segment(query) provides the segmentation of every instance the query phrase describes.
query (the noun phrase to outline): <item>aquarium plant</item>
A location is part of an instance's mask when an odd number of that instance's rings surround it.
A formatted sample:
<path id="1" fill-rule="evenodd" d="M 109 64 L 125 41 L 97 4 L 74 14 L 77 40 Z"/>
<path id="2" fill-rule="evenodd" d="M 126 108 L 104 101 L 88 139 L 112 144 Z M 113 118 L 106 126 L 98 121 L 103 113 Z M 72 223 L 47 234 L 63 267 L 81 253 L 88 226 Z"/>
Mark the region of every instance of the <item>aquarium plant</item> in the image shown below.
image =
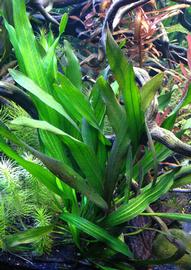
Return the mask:
<path id="1" fill-rule="evenodd" d="M 42 251 L 41 246 L 46 240 L 47 235 L 58 225 L 64 229 L 70 230 L 74 242 L 84 256 L 103 269 L 131 269 L 136 265 L 148 265 L 177 260 L 188 251 L 181 239 L 177 240 L 160 218 L 168 218 L 178 220 L 190 220 L 191 216 L 187 214 L 165 213 L 157 213 L 153 211 L 151 205 L 163 195 L 173 188 L 190 182 L 190 167 L 173 169 L 159 175 L 157 168 L 158 162 L 169 156 L 173 152 L 163 144 L 153 142 L 145 119 L 150 105 L 163 80 L 163 74 L 158 74 L 139 89 L 135 81 L 135 77 L 132 65 L 127 60 L 109 32 L 107 34 L 106 55 L 113 75 L 118 85 L 118 92 L 114 92 L 110 84 L 103 76 L 99 76 L 88 95 L 83 90 L 82 76 L 77 58 L 73 52 L 69 43 L 65 40 L 63 44 L 66 62 L 65 66 L 58 67 L 56 49 L 60 37 L 64 32 L 67 21 L 67 14 L 63 16 L 59 29 L 59 37 L 55 39 L 51 33 L 46 36 L 41 34 L 40 38 L 35 38 L 26 11 L 24 0 L 13 0 L 13 11 L 14 25 L 10 25 L 4 17 L 4 22 L 14 49 L 19 68 L 8 70 L 18 86 L 26 91 L 38 113 L 38 119 L 24 116 L 14 119 L 7 128 L 6 123 L 0 122 L 0 148 L 2 152 L 21 166 L 50 191 L 59 197 L 58 204 L 61 210 L 59 219 L 53 220 L 43 207 L 36 209 L 35 222 L 39 227 L 25 230 L 21 233 L 14 233 L 8 236 L 2 228 L 3 241 L 3 248 L 7 250 L 28 245 L 32 245 L 43 236 L 43 241 L 38 246 L 38 251 Z M 162 233 L 166 235 L 170 242 L 176 245 L 175 254 L 165 259 L 143 261 L 136 259 L 132 251 L 124 241 L 123 233 L 127 222 L 138 216 L 153 216 L 160 225 Z M 38 130 L 40 149 L 30 145 L 15 134 L 11 128 L 17 125 L 23 127 L 29 127 Z M 179 109 L 190 102 L 190 87 L 187 93 L 163 124 L 164 128 L 170 130 L 173 126 Z M 42 164 L 37 163 L 28 159 L 8 144 L 6 140 L 36 157 Z M 106 120 L 111 129 L 112 139 L 106 132 Z M 141 139 L 146 133 L 146 140 L 143 152 Z M 115 259 L 120 253 L 120 263 Z M 4 212 L 2 203 L 0 215 Z M 118 102 L 122 97 L 123 105 Z M 102 250 L 101 254 L 97 254 L 97 250 Z M 153 170 L 152 175 L 147 173 Z M 46 218 L 41 219 L 44 214 Z"/>

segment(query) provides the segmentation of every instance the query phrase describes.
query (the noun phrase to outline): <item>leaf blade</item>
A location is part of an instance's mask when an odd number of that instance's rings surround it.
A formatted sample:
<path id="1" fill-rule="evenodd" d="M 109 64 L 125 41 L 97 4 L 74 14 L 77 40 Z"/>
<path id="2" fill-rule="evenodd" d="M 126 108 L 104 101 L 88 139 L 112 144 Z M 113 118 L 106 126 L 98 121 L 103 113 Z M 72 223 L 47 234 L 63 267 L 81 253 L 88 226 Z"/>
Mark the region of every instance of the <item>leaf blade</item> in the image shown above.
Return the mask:
<path id="1" fill-rule="evenodd" d="M 124 243 L 110 235 L 107 231 L 84 218 L 67 213 L 65 213 L 60 217 L 64 220 L 68 222 L 70 222 L 74 225 L 79 229 L 97 239 L 106 243 L 113 249 L 131 258 L 133 257 L 133 256 L 127 245 L 124 244 Z"/>

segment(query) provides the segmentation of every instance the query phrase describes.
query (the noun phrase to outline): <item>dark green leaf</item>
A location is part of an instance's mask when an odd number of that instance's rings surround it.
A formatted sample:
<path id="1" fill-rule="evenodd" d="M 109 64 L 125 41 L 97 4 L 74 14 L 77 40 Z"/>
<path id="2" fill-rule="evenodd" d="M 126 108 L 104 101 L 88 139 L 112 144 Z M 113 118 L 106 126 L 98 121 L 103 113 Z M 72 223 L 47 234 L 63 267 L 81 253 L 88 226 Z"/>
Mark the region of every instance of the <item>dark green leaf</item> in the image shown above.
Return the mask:
<path id="1" fill-rule="evenodd" d="M 102 241 L 110 247 L 116 251 L 121 253 L 128 257 L 132 258 L 133 255 L 132 254 L 128 247 L 128 246 L 118 239 L 112 236 L 106 231 L 102 228 L 89 221 L 88 220 L 78 216 L 73 215 L 68 213 L 63 213 L 65 214 L 62 214 L 61 218 L 67 222 L 69 222 L 76 226 L 79 230 L 81 230 L 85 233 L 90 235 L 100 241 Z"/>
<path id="2" fill-rule="evenodd" d="M 154 216 L 162 218 L 176 220 L 176 221 L 191 222 L 191 214 L 174 213 L 159 213 L 156 212 L 152 213 L 143 213 L 140 215 L 145 216 Z"/>
<path id="3" fill-rule="evenodd" d="M 126 111 L 130 137 L 132 144 L 133 142 L 134 151 L 138 147 L 144 121 L 143 113 L 141 110 L 141 99 L 140 92 L 135 82 L 135 78 L 133 68 L 131 64 L 128 64 L 126 57 L 125 57 L 115 41 L 114 40 L 110 32 L 108 30 L 107 37 L 107 45 L 106 50 L 109 63 L 112 71 L 115 77 L 119 84 L 120 89 L 122 92 Z"/>
<path id="4" fill-rule="evenodd" d="M 120 206 L 117 210 L 110 214 L 108 216 L 105 221 L 107 225 L 112 227 L 113 226 L 119 225 L 132 219 L 143 212 L 151 203 L 156 201 L 158 199 L 164 194 L 172 187 L 173 183 L 173 177 L 175 173 L 171 172 L 172 173 L 165 174 L 161 176 L 158 178 L 158 182 L 154 185 L 153 186 L 149 185 L 147 187 L 143 188 L 143 190 L 140 195 L 130 200 L 127 204 Z"/>
<path id="5" fill-rule="evenodd" d="M 107 115 L 109 119 L 111 125 L 116 135 L 118 135 L 118 133 L 121 127 L 121 125 L 125 124 L 127 125 L 126 117 L 124 111 L 118 102 L 114 94 L 112 89 L 109 84 L 105 81 L 103 77 L 99 77 L 99 78 L 97 81 L 97 86 L 98 86 L 101 93 L 101 95 L 106 106 Z"/>

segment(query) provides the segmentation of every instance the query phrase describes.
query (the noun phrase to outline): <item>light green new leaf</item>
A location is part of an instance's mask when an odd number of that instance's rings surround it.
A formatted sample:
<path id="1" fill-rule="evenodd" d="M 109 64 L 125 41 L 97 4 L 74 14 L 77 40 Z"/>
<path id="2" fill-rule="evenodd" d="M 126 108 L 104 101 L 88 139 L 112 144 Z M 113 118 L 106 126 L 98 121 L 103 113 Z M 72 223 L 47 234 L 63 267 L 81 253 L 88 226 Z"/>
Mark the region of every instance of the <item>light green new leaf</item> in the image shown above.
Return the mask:
<path id="1" fill-rule="evenodd" d="M 78 60 L 72 49 L 71 45 L 70 44 L 66 39 L 64 42 L 64 49 L 67 61 L 67 64 L 65 68 L 64 69 L 66 77 L 70 80 L 73 85 L 80 91 L 82 90 L 82 77 L 80 65 Z"/>
<path id="2" fill-rule="evenodd" d="M 17 1 L 19 0 L 13 0 L 13 8 L 14 22 L 18 45 L 22 59 L 23 63 L 24 61 L 25 70 L 28 76 L 35 82 L 44 90 L 50 93 L 51 89 L 48 78 L 46 75 L 45 70 L 44 70 L 42 61 L 39 51 L 38 53 L 37 45 L 33 31 L 27 15 L 25 4 L 24 0 Z"/>
<path id="3" fill-rule="evenodd" d="M 6 20 L 4 17 L 4 23 L 6 28 L 9 35 L 9 38 L 15 50 L 15 54 L 20 68 L 25 74 L 26 72 L 24 62 L 22 57 L 21 52 L 18 45 L 18 42 L 15 30 Z"/>
<path id="4" fill-rule="evenodd" d="M 61 36 L 65 31 L 68 20 L 68 14 L 66 13 L 64 13 L 61 19 L 61 21 L 59 27 L 59 35 Z"/>
<path id="5" fill-rule="evenodd" d="M 65 221 L 70 223 L 74 225 L 80 230 L 89 235 L 90 235 L 98 240 L 103 242 L 116 251 L 121 253 L 128 257 L 132 258 L 133 256 L 127 245 L 123 243 L 123 242 L 116 238 L 115 238 L 102 228 L 97 225 L 96 225 L 88 220 L 78 216 L 73 215 L 68 213 L 65 213 L 61 215 L 61 218 Z"/>
<path id="6" fill-rule="evenodd" d="M 176 115 L 179 110 L 183 107 L 186 106 L 191 103 L 191 83 L 188 87 L 188 89 L 185 95 L 184 96 L 172 111 L 169 116 L 170 118 L 172 115 Z"/>
<path id="7" fill-rule="evenodd" d="M 56 48 L 58 45 L 61 34 L 64 33 L 68 20 L 68 15 L 65 13 L 62 17 L 59 28 L 59 36 L 56 38 L 48 49 L 46 54 L 44 58 L 43 57 L 44 68 L 46 72 L 46 76 L 48 77 L 51 84 L 54 82 L 57 76 L 57 63 L 56 52 Z"/>
<path id="8" fill-rule="evenodd" d="M 47 77 L 49 78 L 49 82 L 52 84 L 53 84 L 56 78 L 57 74 L 57 63 L 56 52 L 55 52 L 59 42 L 59 38 L 60 37 L 56 38 L 52 45 L 49 47 L 44 58 L 43 59 L 43 65 L 46 72 Z"/>
<path id="9" fill-rule="evenodd" d="M 42 106 L 45 104 L 52 109 L 61 115 L 65 118 L 78 130 L 78 128 L 74 121 L 73 121 L 61 105 L 49 94 L 44 91 L 36 84 L 30 79 L 20 72 L 15 70 L 9 70 L 10 73 L 14 80 L 20 85 L 24 88 L 31 94 L 35 96 L 37 98 L 43 103 L 44 103 Z M 38 109 L 40 109 L 39 106 Z"/>
<path id="10" fill-rule="evenodd" d="M 58 75 L 61 86 L 59 86 L 55 84 L 54 87 L 57 97 L 64 108 L 73 119 L 78 121 L 81 122 L 83 117 L 84 118 L 93 126 L 98 129 L 99 129 L 98 124 L 95 117 L 94 112 L 86 96 L 75 87 L 70 81 L 67 77 L 59 73 Z"/>
<path id="11" fill-rule="evenodd" d="M 158 104 L 159 112 L 161 112 L 166 109 L 170 102 L 173 91 L 169 91 L 171 92 L 168 92 L 164 94 L 158 96 Z"/>
<path id="12" fill-rule="evenodd" d="M 157 91 L 161 86 L 163 81 L 164 75 L 164 73 L 159 73 L 150 80 L 145 84 L 144 85 L 141 89 L 141 101 L 142 111 L 145 112 L 148 108 L 155 95 Z"/>
<path id="13" fill-rule="evenodd" d="M 188 32 L 190 31 L 181 25 L 183 24 L 178 23 L 167 27 L 165 27 L 166 32 L 169 33 L 173 33 L 178 32 L 186 34 L 190 33 Z"/>

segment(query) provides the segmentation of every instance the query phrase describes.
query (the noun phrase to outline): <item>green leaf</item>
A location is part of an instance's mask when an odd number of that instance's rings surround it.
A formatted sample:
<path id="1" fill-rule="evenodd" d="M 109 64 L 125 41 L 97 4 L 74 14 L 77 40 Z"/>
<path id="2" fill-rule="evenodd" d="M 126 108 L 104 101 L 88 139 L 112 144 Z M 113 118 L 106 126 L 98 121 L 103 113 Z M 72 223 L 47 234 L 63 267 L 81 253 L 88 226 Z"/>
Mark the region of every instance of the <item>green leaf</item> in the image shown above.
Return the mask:
<path id="1" fill-rule="evenodd" d="M 81 68 L 78 60 L 72 49 L 71 45 L 70 44 L 66 39 L 64 42 L 64 51 L 66 56 L 67 62 L 67 64 L 65 68 L 64 69 L 66 77 L 70 80 L 73 85 L 80 91 L 82 90 L 82 79 Z"/>
<path id="2" fill-rule="evenodd" d="M 110 32 L 108 30 L 107 37 L 107 43 L 106 50 L 109 64 L 114 75 L 119 84 L 120 89 L 122 92 L 126 111 L 130 137 L 134 150 L 138 147 L 140 138 L 142 131 L 144 120 L 143 113 L 141 110 L 141 99 L 140 92 L 135 82 L 135 78 L 133 68 L 131 64 L 128 64 L 127 59 L 123 54 L 121 50 L 116 43 L 113 38 Z"/>
<path id="3" fill-rule="evenodd" d="M 156 212 L 154 213 L 143 213 L 140 215 L 145 216 L 154 216 L 162 218 L 175 220 L 178 221 L 187 222 L 191 222 L 191 214 L 174 213 L 160 213 Z"/>
<path id="4" fill-rule="evenodd" d="M 183 166 L 176 174 L 174 178 L 174 183 L 172 188 L 180 187 L 186 185 L 191 184 L 191 165 L 187 165 L 189 166 Z"/>
<path id="5" fill-rule="evenodd" d="M 24 149 L 30 152 L 36 157 L 43 162 L 44 165 L 56 176 L 71 187 L 82 193 L 84 195 L 88 197 L 90 201 L 94 202 L 95 204 L 104 209 L 107 209 L 107 205 L 106 203 L 100 195 L 90 186 L 87 183 L 82 177 L 69 166 L 62 161 L 51 158 L 36 150 L 28 145 L 13 134 L 1 123 L 0 128 L 0 134 L 13 142 L 21 147 L 22 147 L 26 148 Z M 15 157 L 11 157 L 14 159 L 18 161 L 18 157 L 16 155 Z M 1 150 L 5 152 L 4 147 L 3 146 Z M 30 168 L 26 168 L 30 173 Z M 10 156 L 10 153 L 7 154 Z M 10 150 L 7 151 L 10 152 Z M 22 163 L 21 166 L 23 166 Z"/>
<path id="6" fill-rule="evenodd" d="M 175 114 L 176 115 L 179 110 L 183 107 L 186 106 L 191 103 L 191 83 L 188 87 L 188 89 L 185 95 L 184 96 L 173 110 L 170 114 L 169 117 Z"/>
<path id="7" fill-rule="evenodd" d="M 117 210 L 110 214 L 108 216 L 105 220 L 104 224 L 111 226 L 116 226 L 128 221 L 141 214 L 151 203 L 156 201 L 158 199 L 164 194 L 172 187 L 173 183 L 173 177 L 175 173 L 176 172 L 170 172 L 172 173 L 165 174 L 161 176 L 158 178 L 158 182 L 154 185 L 149 185 L 144 188 L 143 189 L 140 195 L 128 201 L 128 203 L 119 207 Z"/>
<path id="8" fill-rule="evenodd" d="M 124 111 L 118 102 L 114 94 L 112 89 L 109 84 L 105 81 L 103 77 L 99 77 L 99 78 L 97 81 L 97 86 L 98 86 L 101 93 L 101 95 L 106 106 L 107 115 L 109 119 L 111 125 L 116 135 L 118 135 L 118 133 L 121 127 L 122 123 L 122 122 L 127 125 L 126 115 L 125 115 Z"/>
<path id="9" fill-rule="evenodd" d="M 19 0 L 13 0 L 13 10 L 15 29 L 16 34 L 17 38 L 17 43 L 20 51 L 20 56 L 21 56 L 24 63 L 25 70 L 21 70 L 24 72 L 26 71 L 26 74 L 44 90 L 48 92 L 52 91 L 51 90 L 51 87 L 49 83 L 48 77 L 46 75 L 41 58 L 40 54 L 37 49 L 37 45 L 33 31 L 27 15 L 25 4 L 24 0 L 17 1 Z M 15 46 L 15 50 L 19 49 L 16 47 Z"/>
<path id="10" fill-rule="evenodd" d="M 32 228 L 27 230 L 23 232 L 18 233 L 5 236 L 5 237 L 3 240 L 4 248 L 8 250 L 9 250 L 20 245 L 26 244 L 30 244 L 35 242 L 36 241 L 45 234 L 51 233 L 53 229 L 53 226 L 42 226 L 44 227 Z"/>
<path id="11" fill-rule="evenodd" d="M 123 243 L 123 242 L 116 238 L 115 238 L 102 228 L 89 221 L 88 220 L 78 216 L 73 215 L 68 213 L 64 213 L 61 217 L 64 221 L 69 222 L 76 226 L 78 229 L 89 235 L 90 235 L 98 240 L 103 242 L 108 245 L 108 246 L 114 250 L 123 254 L 128 257 L 132 258 L 133 256 L 127 245 Z"/>
<path id="12" fill-rule="evenodd" d="M 4 19 L 4 24 L 6 28 L 9 35 L 10 42 L 11 42 L 15 50 L 15 54 L 20 68 L 24 73 L 26 72 L 23 58 L 22 59 L 22 55 L 18 45 L 18 42 L 15 29 L 9 24 L 5 18 Z"/>
<path id="13" fill-rule="evenodd" d="M 46 72 L 46 75 L 49 79 L 49 81 L 51 84 L 54 83 L 55 80 L 57 75 L 57 63 L 56 52 L 55 52 L 59 42 L 59 36 L 48 49 L 44 58 L 43 57 L 43 62 L 44 68 Z"/>
<path id="14" fill-rule="evenodd" d="M 52 79 L 47 72 L 46 68 L 44 65 L 43 58 L 39 49 L 37 42 L 27 15 L 26 8 L 24 0 L 13 0 L 13 13 L 15 30 L 11 27 L 8 29 L 16 54 L 19 66 L 23 73 L 27 76 L 41 89 L 45 92 L 51 94 L 53 89 L 51 83 L 52 83 Z M 62 159 L 64 158 L 63 153 L 66 149 L 62 150 L 62 146 L 59 141 L 57 141 L 54 135 L 49 135 L 41 132 L 40 137 L 42 146 L 47 154 L 54 154 L 55 158 Z M 30 93 L 32 100 L 37 108 L 40 118 L 45 119 L 51 121 L 57 126 L 59 126 L 60 122 L 59 116 L 56 111 L 53 110 L 43 104 L 38 98 L 38 93 L 36 96 Z M 52 148 L 52 144 L 54 141 L 54 148 Z M 46 143 L 46 149 L 44 146 Z"/>
<path id="15" fill-rule="evenodd" d="M 190 118 L 186 120 L 182 128 L 182 130 L 186 130 L 191 128 L 191 118 Z"/>
<path id="16" fill-rule="evenodd" d="M 77 129 L 78 129 L 77 125 L 75 123 L 66 112 L 62 106 L 49 94 L 44 91 L 36 84 L 30 79 L 20 72 L 15 70 L 11 70 L 9 71 L 14 80 L 20 85 L 28 91 L 33 95 L 38 98 L 41 102 L 45 104 L 52 109 L 61 115 L 65 118 Z M 40 109 L 39 106 L 38 109 Z"/>
<path id="17" fill-rule="evenodd" d="M 169 33 L 179 32 L 182 33 L 187 34 L 190 32 L 179 23 L 174 25 L 173 25 L 169 27 L 165 27 L 165 28 L 168 34 Z"/>
<path id="18" fill-rule="evenodd" d="M 61 19 L 61 21 L 59 27 L 59 35 L 61 35 L 65 32 L 66 26 L 68 22 L 68 14 L 66 13 L 64 13 Z"/>
<path id="19" fill-rule="evenodd" d="M 103 192 L 103 185 L 102 180 L 103 174 L 96 157 L 91 148 L 87 146 L 87 145 L 76 139 L 59 129 L 55 127 L 47 122 L 38 120 L 34 120 L 26 117 L 19 117 L 12 121 L 11 123 L 15 125 L 21 125 L 29 127 L 41 129 L 52 132 L 53 133 L 59 135 L 61 139 L 68 147 L 71 151 L 73 156 L 78 164 L 80 168 L 85 175 L 87 179 L 89 184 L 100 194 L 104 193 Z"/>
<path id="20" fill-rule="evenodd" d="M 67 77 L 59 73 L 59 75 L 58 75 L 61 86 L 59 86 L 55 84 L 54 87 L 57 97 L 64 108 L 68 113 L 74 119 L 80 122 L 82 121 L 82 118 L 84 118 L 93 126 L 98 129 L 99 129 L 98 124 L 95 117 L 94 112 L 92 109 L 90 104 L 84 94 L 77 89 L 67 78 Z"/>
<path id="21" fill-rule="evenodd" d="M 156 93 L 158 91 L 162 84 L 164 76 L 164 73 L 159 73 L 150 80 L 142 87 L 141 92 L 141 99 L 142 111 L 145 112 L 148 108 Z"/>
<path id="22" fill-rule="evenodd" d="M 169 104 L 173 91 L 169 91 L 171 92 L 168 92 L 159 96 L 158 99 L 158 100 L 159 106 L 158 104 L 159 110 L 160 112 L 166 109 Z"/>
<path id="23" fill-rule="evenodd" d="M 132 181 L 133 175 L 133 167 L 132 150 L 130 145 L 129 147 L 126 159 L 126 174 L 125 172 L 126 183 L 124 193 L 124 198 L 126 203 L 128 203 L 130 195 Z"/>
<path id="24" fill-rule="evenodd" d="M 98 79 L 94 85 L 90 95 L 90 102 L 94 110 L 94 113 L 98 123 L 99 123 L 99 126 L 103 126 L 104 122 L 105 113 L 106 111 L 106 107 L 102 99 L 100 91 L 99 84 L 98 82 L 99 78 Z"/>
<path id="25" fill-rule="evenodd" d="M 117 182 L 119 179 L 120 172 L 121 172 L 125 165 L 125 158 L 127 154 L 128 148 L 129 144 L 130 146 L 130 141 L 127 126 L 122 125 L 120 129 L 110 152 L 110 154 L 107 163 L 105 175 L 105 183 L 104 188 L 106 201 L 107 201 L 109 205 L 110 205 L 112 198 L 113 193 Z"/>

